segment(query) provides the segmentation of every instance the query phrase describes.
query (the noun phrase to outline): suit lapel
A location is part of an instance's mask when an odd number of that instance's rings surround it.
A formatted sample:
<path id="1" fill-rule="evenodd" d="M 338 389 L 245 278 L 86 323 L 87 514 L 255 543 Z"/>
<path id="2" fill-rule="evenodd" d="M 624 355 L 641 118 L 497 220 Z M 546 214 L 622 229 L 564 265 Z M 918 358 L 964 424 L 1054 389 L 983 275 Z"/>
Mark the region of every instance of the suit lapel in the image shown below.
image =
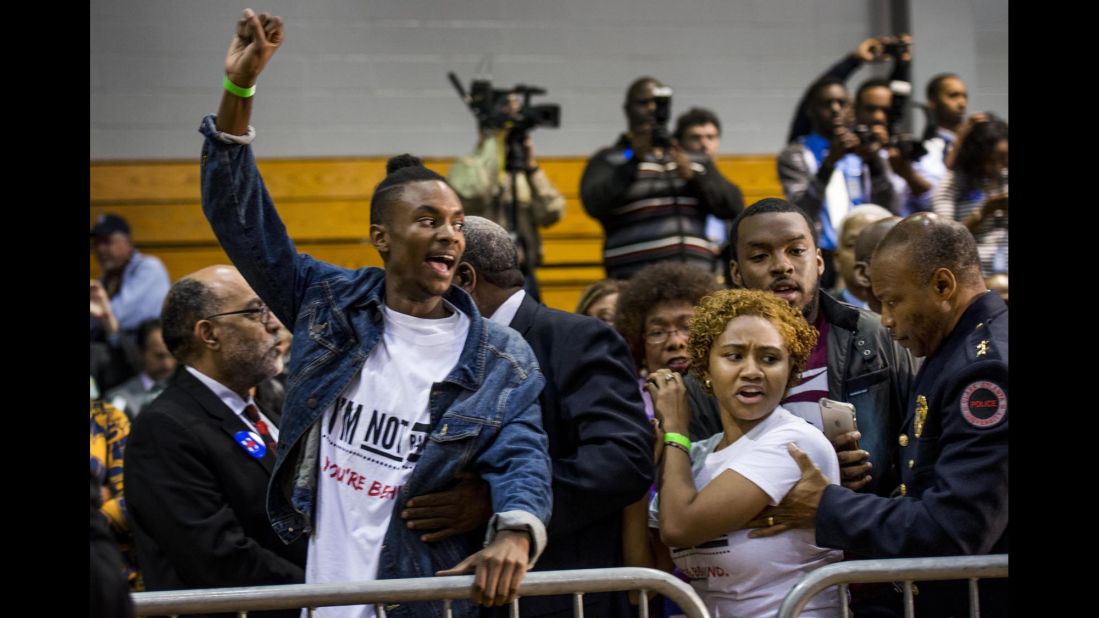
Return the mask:
<path id="1" fill-rule="evenodd" d="M 275 460 L 275 453 L 267 450 L 262 458 L 257 458 L 248 453 L 235 436 L 241 432 L 254 432 L 203 383 L 181 366 L 174 379 L 177 386 L 190 395 L 204 411 L 219 422 L 221 428 L 238 447 L 242 456 L 259 464 L 270 476 Z M 257 437 L 258 442 L 262 445 L 262 440 Z"/>
<path id="2" fill-rule="evenodd" d="M 540 305 L 527 293 L 524 297 L 516 314 L 509 325 L 510 327 L 518 332 L 526 338 L 528 332 L 534 324 L 537 313 L 540 311 Z"/>

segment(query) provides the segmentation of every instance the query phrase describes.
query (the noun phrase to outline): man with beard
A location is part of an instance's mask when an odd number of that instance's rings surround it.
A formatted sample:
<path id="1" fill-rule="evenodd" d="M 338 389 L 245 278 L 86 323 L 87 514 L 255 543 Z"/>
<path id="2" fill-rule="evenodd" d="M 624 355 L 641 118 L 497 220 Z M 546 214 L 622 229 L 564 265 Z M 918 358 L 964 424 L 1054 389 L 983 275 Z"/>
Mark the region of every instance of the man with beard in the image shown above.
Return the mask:
<path id="1" fill-rule="evenodd" d="M 772 291 L 802 311 L 806 318 L 821 334 L 796 387 L 790 389 L 780 405 L 822 429 L 822 422 L 818 401 L 823 397 L 849 402 L 855 406 L 859 431 L 840 436 L 834 443 L 839 453 L 844 487 L 887 496 L 896 486 L 896 441 L 914 368 L 910 354 L 895 344 L 874 314 L 837 301 L 819 288 L 825 262 L 814 237 L 812 220 L 804 211 L 783 199 L 767 198 L 750 206 L 734 221 L 731 237 L 735 257 L 730 266 L 734 282 L 742 287 Z M 860 448 L 853 448 L 856 439 Z"/>
<path id="2" fill-rule="evenodd" d="M 163 342 L 181 364 L 161 396 L 146 406 L 134 422 L 125 454 L 126 499 L 147 591 L 303 583 L 306 545 L 303 541 L 286 545 L 272 531 L 265 509 L 265 495 L 275 458 L 275 448 L 279 435 L 277 410 L 259 410 L 248 393 L 252 387 L 278 373 L 282 366 L 278 332 L 280 323 L 234 267 L 212 266 L 184 277 L 169 290 L 162 313 Z"/>

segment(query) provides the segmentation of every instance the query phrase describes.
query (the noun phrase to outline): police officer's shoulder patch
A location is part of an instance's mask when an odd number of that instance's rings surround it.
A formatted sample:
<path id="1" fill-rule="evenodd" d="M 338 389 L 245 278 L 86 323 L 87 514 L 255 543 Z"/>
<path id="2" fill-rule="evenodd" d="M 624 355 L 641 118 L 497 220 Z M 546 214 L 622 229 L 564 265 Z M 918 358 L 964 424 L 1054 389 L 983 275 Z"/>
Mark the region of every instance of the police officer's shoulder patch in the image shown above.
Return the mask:
<path id="1" fill-rule="evenodd" d="M 997 383 L 981 380 L 969 384 L 962 392 L 960 408 L 964 419 L 972 426 L 978 428 L 990 428 L 996 426 L 1006 418 L 1007 408 L 1007 397 L 1005 392 Z"/>

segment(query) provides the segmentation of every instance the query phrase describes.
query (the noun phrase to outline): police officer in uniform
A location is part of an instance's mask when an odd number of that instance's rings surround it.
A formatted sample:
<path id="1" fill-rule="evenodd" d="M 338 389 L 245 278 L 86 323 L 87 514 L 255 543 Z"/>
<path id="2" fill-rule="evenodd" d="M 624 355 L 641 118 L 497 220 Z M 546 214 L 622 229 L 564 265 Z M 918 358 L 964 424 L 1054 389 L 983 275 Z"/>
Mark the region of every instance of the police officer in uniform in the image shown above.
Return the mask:
<path id="1" fill-rule="evenodd" d="M 802 469 L 802 478 L 778 506 L 764 512 L 752 525 L 768 526 L 751 534 L 762 537 L 795 527 L 816 528 L 816 543 L 823 547 L 842 549 L 863 559 L 1008 553 L 1008 308 L 998 296 L 985 288 L 975 242 L 965 227 L 924 212 L 903 220 L 883 238 L 874 254 L 871 278 L 874 293 L 882 302 L 882 323 L 899 343 L 925 359 L 917 378 L 898 440 L 902 483 L 891 498 L 856 493 L 828 482 L 805 454 L 791 444 L 790 450 Z M 919 583 L 915 597 L 917 616 L 968 616 L 967 581 Z M 1007 596 L 1005 579 L 981 580 L 980 609 L 984 616 L 1006 615 Z"/>

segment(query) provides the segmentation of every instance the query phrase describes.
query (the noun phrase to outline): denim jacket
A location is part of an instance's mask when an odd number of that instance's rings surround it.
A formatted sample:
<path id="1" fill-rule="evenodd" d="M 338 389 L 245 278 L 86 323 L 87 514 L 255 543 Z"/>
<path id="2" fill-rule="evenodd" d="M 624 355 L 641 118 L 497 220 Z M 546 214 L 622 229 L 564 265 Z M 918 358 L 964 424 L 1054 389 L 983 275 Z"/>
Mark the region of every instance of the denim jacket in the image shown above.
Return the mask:
<path id="1" fill-rule="evenodd" d="M 294 335 L 277 457 L 268 494 L 268 513 L 277 534 L 287 543 L 311 531 L 316 504 L 321 415 L 355 378 L 382 335 L 385 272 L 379 268 L 344 269 L 296 252 L 255 165 L 251 146 L 221 142 L 212 115 L 205 118 L 199 131 L 207 137 L 202 154 L 202 200 L 204 212 L 222 246 L 249 284 Z M 393 513 L 399 513 L 410 497 L 450 488 L 457 472 L 471 468 L 490 484 L 495 515 L 489 525 L 489 541 L 497 529 L 526 529 L 532 533 L 532 565 L 546 542 L 544 526 L 551 512 L 551 468 L 537 399 L 545 383 L 531 349 L 515 331 L 482 319 L 470 296 L 453 286 L 443 298 L 470 317 L 469 331 L 457 365 L 445 380 L 432 386 L 428 404 L 433 428 L 418 464 L 397 497 Z M 436 571 L 454 566 L 479 548 L 473 535 L 458 536 L 427 545 L 395 516 L 387 530 L 380 559 L 378 579 L 433 576 Z M 440 605 L 407 604 L 387 609 L 390 617 L 438 614 Z M 472 610 L 469 603 L 454 603 L 458 616 Z"/>
<path id="2" fill-rule="evenodd" d="M 830 326 L 828 334 L 828 397 L 852 403 L 856 410 L 858 431 L 862 434 L 860 448 L 870 453 L 872 481 L 859 492 L 888 496 L 899 483 L 897 441 L 915 375 L 920 363 L 910 352 L 893 341 L 889 333 L 881 324 L 878 315 L 836 300 L 824 292 L 820 292 L 820 308 Z"/>

